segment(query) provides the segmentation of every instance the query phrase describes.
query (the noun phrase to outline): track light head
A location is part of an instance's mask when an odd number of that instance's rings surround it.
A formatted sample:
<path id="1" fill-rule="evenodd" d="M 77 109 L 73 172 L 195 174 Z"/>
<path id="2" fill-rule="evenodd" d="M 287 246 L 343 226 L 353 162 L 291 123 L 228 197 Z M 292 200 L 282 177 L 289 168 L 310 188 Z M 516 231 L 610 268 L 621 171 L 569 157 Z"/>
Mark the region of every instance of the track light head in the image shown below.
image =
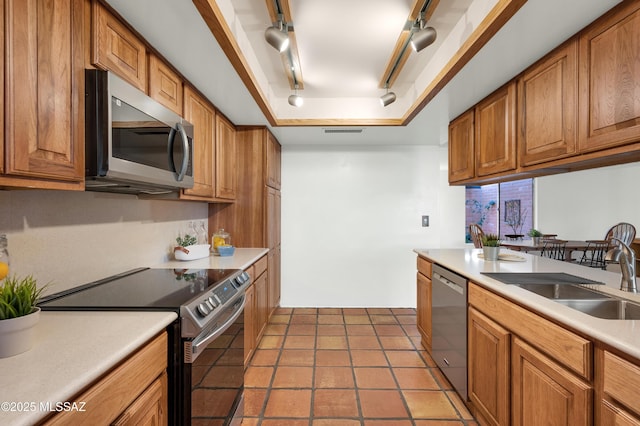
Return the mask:
<path id="1" fill-rule="evenodd" d="M 436 39 L 437 35 L 436 30 L 432 27 L 426 27 L 419 30 L 413 33 L 411 40 L 411 45 L 414 51 L 419 52 L 425 48 L 433 43 Z"/>
<path id="2" fill-rule="evenodd" d="M 270 27 L 265 30 L 265 40 L 278 51 L 281 52 L 285 51 L 289 45 L 289 37 L 287 33 L 282 29 L 283 25 L 280 21 L 279 26 L 282 28 L 278 28 L 274 26 Z"/>
<path id="3" fill-rule="evenodd" d="M 296 94 L 293 94 L 288 97 L 288 103 L 292 106 L 298 107 L 302 106 L 304 102 L 302 97 Z"/>
<path id="4" fill-rule="evenodd" d="M 388 92 L 383 95 L 380 98 L 381 103 L 383 107 L 385 107 L 392 103 L 396 101 L 396 96 L 394 92 Z"/>

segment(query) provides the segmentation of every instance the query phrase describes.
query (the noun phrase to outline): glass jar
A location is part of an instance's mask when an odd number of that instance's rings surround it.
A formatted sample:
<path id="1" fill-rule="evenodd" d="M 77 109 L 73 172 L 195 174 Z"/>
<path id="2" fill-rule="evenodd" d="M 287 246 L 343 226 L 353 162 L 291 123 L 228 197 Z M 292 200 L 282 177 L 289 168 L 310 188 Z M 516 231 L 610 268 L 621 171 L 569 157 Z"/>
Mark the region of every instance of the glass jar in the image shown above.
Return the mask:
<path id="1" fill-rule="evenodd" d="M 6 235 L 2 234 L 0 237 L 0 280 L 4 279 L 9 273 L 9 268 L 10 260 L 8 250 L 8 241 Z"/>
<path id="2" fill-rule="evenodd" d="M 223 230 L 225 229 L 219 229 L 212 237 L 212 246 L 213 252 L 217 254 L 218 252 L 217 248 L 220 246 L 231 246 L 231 238 L 229 234 Z"/>

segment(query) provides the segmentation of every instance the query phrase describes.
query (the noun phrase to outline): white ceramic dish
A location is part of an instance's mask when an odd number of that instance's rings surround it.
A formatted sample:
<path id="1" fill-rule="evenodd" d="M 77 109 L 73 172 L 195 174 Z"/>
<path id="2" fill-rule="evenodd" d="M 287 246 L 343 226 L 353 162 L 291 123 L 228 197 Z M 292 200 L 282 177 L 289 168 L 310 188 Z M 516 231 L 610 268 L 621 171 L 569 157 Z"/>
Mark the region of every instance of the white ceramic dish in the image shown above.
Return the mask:
<path id="1" fill-rule="evenodd" d="M 201 244 L 199 245 L 192 245 L 185 247 L 176 247 L 174 250 L 174 256 L 176 260 L 184 261 L 195 260 L 205 258 L 210 255 L 210 244 Z"/>

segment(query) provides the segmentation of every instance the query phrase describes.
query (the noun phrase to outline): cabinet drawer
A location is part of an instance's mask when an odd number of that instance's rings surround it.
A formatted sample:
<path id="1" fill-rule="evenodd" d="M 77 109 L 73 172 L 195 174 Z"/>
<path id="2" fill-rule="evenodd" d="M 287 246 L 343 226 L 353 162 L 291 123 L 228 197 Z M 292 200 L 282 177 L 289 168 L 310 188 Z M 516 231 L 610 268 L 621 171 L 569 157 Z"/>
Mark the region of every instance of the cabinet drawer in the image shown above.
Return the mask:
<path id="1" fill-rule="evenodd" d="M 582 377 L 591 380 L 593 375 L 593 348 L 591 342 L 531 312 L 473 283 L 469 283 L 469 303 L 503 326 L 538 348 Z"/>
<path id="2" fill-rule="evenodd" d="M 262 258 L 257 261 L 253 264 L 254 269 L 254 273 L 255 275 L 251 278 L 255 279 L 262 275 L 267 269 L 268 262 L 267 257 L 268 256 L 263 256 Z"/>
<path id="3" fill-rule="evenodd" d="M 417 258 L 417 267 L 418 271 L 430 279 L 432 278 L 432 263 L 429 261 L 419 256 Z"/>
<path id="4" fill-rule="evenodd" d="M 637 366 L 609 352 L 605 351 L 604 356 L 604 384 L 603 386 L 604 392 L 631 408 L 638 413 L 640 413 L 640 398 L 638 400 L 637 389 L 640 389 L 640 367 Z"/>

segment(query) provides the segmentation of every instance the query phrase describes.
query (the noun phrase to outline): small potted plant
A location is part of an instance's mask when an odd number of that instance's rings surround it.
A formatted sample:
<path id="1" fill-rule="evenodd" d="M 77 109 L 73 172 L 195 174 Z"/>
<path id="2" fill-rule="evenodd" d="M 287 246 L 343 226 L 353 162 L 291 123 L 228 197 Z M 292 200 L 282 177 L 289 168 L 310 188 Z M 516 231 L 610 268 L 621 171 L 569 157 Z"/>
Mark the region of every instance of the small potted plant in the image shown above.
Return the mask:
<path id="1" fill-rule="evenodd" d="M 483 255 L 485 260 L 490 261 L 497 261 L 500 249 L 500 241 L 498 235 L 494 234 L 486 234 L 482 237 L 483 247 Z"/>
<path id="2" fill-rule="evenodd" d="M 33 345 L 35 334 L 35 326 L 39 320 L 40 308 L 36 306 L 38 300 L 45 287 L 38 288 L 36 280 L 30 275 L 21 279 L 14 276 L 7 276 L 0 284 L 0 358 L 8 357 L 28 351 Z"/>
<path id="3" fill-rule="evenodd" d="M 538 230 L 533 228 L 529 230 L 528 234 L 531 238 L 532 236 L 532 242 L 534 245 L 538 245 L 543 234 Z"/>

